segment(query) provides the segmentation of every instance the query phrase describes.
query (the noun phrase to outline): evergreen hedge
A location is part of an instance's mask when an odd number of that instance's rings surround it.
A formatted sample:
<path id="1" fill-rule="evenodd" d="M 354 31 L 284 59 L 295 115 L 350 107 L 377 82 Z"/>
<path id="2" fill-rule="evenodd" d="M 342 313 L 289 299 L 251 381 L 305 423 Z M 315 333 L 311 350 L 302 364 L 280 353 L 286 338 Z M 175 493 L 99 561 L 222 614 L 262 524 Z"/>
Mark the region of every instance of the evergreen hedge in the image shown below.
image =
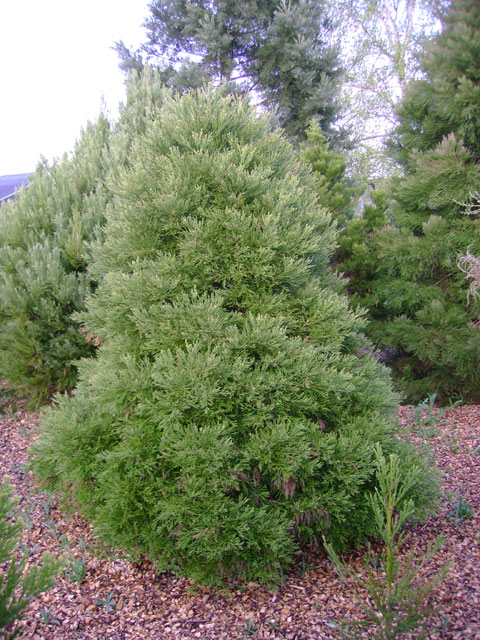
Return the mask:
<path id="1" fill-rule="evenodd" d="M 162 569 L 176 569 L 197 580 L 215 584 L 237 579 L 277 580 L 305 544 L 315 544 L 323 533 L 336 547 L 365 537 L 374 531 L 374 518 L 365 495 L 375 486 L 375 447 L 378 442 L 386 454 L 398 453 L 403 470 L 415 463 L 422 468 L 417 485 L 407 492 L 420 516 L 433 504 L 436 490 L 431 470 L 410 445 L 396 438 L 393 416 L 397 405 L 387 370 L 377 362 L 363 333 L 364 320 L 350 310 L 328 265 L 336 240 L 329 213 L 317 205 L 316 180 L 299 162 L 292 146 L 244 103 L 209 90 L 164 98 L 164 106 L 132 149 L 130 167 L 119 173 L 102 241 L 93 252 L 92 268 L 105 275 L 80 321 L 100 342 L 97 358 L 82 360 L 78 385 L 72 397 L 59 396 L 43 417 L 43 434 L 33 447 L 34 469 L 48 486 L 74 499 L 104 539 L 135 557 L 146 555 Z"/>

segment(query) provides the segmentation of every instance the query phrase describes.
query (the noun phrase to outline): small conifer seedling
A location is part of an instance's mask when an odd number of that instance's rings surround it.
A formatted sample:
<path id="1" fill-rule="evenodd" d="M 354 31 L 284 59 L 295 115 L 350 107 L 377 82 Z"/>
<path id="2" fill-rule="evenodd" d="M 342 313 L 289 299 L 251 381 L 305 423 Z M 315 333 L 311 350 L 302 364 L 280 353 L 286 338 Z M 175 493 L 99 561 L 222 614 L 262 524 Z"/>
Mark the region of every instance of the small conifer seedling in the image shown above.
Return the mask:
<path id="1" fill-rule="evenodd" d="M 378 557 L 369 552 L 365 555 L 366 577 L 360 577 L 340 559 L 330 543 L 324 544 L 341 577 L 351 579 L 368 593 L 369 603 L 360 602 L 365 618 L 342 625 L 333 625 L 346 640 L 358 640 L 364 636 L 362 632 L 368 630 L 368 637 L 377 640 L 393 640 L 404 637 L 405 633 L 415 632 L 415 638 L 425 638 L 429 620 L 433 612 L 429 602 L 432 592 L 445 576 L 451 565 L 444 565 L 431 579 L 419 578 L 420 574 L 442 545 L 443 541 L 440 536 L 419 560 L 411 553 L 405 558 L 400 555 L 406 538 L 403 528 L 414 512 L 413 500 L 407 498 L 409 488 L 415 484 L 418 468 L 413 465 L 406 474 L 401 472 L 397 454 L 391 454 L 387 460 L 378 445 L 376 451 L 376 471 L 378 486 L 368 499 L 375 517 L 376 534 L 384 544 L 384 549 Z"/>

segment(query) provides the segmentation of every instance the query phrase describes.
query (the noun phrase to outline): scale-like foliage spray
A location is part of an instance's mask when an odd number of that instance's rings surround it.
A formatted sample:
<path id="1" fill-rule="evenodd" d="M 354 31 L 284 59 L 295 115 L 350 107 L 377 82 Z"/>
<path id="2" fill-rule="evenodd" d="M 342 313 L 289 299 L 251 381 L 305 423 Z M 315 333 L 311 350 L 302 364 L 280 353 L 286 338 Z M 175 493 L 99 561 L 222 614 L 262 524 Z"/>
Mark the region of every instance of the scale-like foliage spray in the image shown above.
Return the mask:
<path id="1" fill-rule="evenodd" d="M 177 568 L 197 580 L 219 582 L 236 578 L 276 580 L 305 543 L 315 544 L 323 533 L 337 545 L 373 532 L 373 516 L 365 496 L 375 486 L 374 444 L 397 454 L 407 467 L 418 455 L 395 437 L 391 416 L 396 406 L 387 371 L 376 361 L 362 332 L 363 320 L 349 309 L 328 264 L 336 239 L 329 214 L 318 205 L 313 175 L 299 164 L 293 146 L 243 102 L 209 89 L 179 97 L 166 97 L 163 108 L 134 147 L 130 168 L 118 176 L 113 204 L 108 208 L 104 240 L 94 252 L 93 267 L 105 274 L 82 319 L 85 328 L 101 342 L 97 359 L 82 361 L 79 384 L 72 398 L 60 397 L 43 419 L 43 435 L 34 446 L 35 468 L 52 489 L 68 488 L 103 538 L 133 554 L 147 555 L 164 568 Z M 410 493 L 419 514 L 431 503 L 435 491 L 423 462 L 424 476 Z"/>

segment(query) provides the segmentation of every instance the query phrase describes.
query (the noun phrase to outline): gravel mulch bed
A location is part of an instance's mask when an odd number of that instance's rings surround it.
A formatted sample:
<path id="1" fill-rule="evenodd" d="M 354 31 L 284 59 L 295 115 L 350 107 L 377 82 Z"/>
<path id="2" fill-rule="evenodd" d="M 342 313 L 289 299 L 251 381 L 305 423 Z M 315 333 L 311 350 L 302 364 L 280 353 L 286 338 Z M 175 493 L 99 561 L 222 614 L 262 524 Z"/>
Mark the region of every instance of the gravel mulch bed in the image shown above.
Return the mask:
<path id="1" fill-rule="evenodd" d="M 335 620 L 358 615 L 354 585 L 340 582 L 333 567 L 323 552 L 310 556 L 307 563 L 291 570 L 279 591 L 270 591 L 252 582 L 243 589 L 215 592 L 203 587 L 194 589 L 190 581 L 171 574 L 157 575 L 152 564 L 131 564 L 118 554 L 103 550 L 82 517 L 63 514 L 54 498 L 36 490 L 34 478 L 26 469 L 27 451 L 35 434 L 36 414 L 22 410 L 5 414 L 0 419 L 0 478 L 7 475 L 20 501 L 19 507 L 27 526 L 22 540 L 30 549 L 33 563 L 46 551 L 68 555 L 70 567 L 69 576 L 64 572 L 53 589 L 33 600 L 25 611 L 21 639 L 46 640 L 107 640 L 249 639 L 330 640 L 338 637 L 329 625 Z M 438 424 L 428 439 L 443 475 L 443 497 L 438 514 L 412 529 L 407 546 L 420 557 L 439 533 L 446 537 L 446 543 L 427 569 L 433 571 L 451 560 L 452 568 L 434 596 L 435 615 L 431 622 L 429 637 L 433 640 L 480 640 L 480 406 L 465 406 L 450 410 L 446 424 Z M 361 572 L 363 566 L 362 553 L 354 551 L 348 559 Z M 400 417 L 405 427 L 412 426 L 411 410 L 401 408 Z"/>

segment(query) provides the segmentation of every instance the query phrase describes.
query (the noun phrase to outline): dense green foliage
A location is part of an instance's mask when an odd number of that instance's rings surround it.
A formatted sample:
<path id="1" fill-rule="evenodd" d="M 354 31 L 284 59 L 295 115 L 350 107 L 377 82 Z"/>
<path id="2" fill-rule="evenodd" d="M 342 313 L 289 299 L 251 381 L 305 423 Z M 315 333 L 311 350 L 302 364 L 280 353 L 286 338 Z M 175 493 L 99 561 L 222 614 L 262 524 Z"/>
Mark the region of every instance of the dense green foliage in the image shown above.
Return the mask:
<path id="1" fill-rule="evenodd" d="M 106 202 L 106 193 L 99 181 L 105 170 L 102 153 L 110 137 L 109 123 L 102 117 L 94 124 L 88 125 L 76 145 L 73 156 L 51 164 L 41 163 L 30 180 L 28 189 L 23 189 L 15 200 L 4 205 L 0 211 L 0 373 L 16 391 L 31 393 L 34 402 L 45 400 L 54 389 L 63 390 L 72 386 L 76 378 L 75 360 L 90 353 L 93 347 L 87 343 L 69 317 L 73 311 L 81 308 L 90 284 L 85 270 L 86 262 L 85 242 L 94 236 L 96 228 L 103 218 Z"/>
<path id="2" fill-rule="evenodd" d="M 5 479 L 0 486 L 0 565 L 3 569 L 0 573 L 0 639 L 5 640 L 12 640 L 21 632 L 21 627 L 10 627 L 21 615 L 31 598 L 47 590 L 53 586 L 55 576 L 61 565 L 49 554 L 44 555 L 41 566 L 32 566 L 25 572 L 29 554 L 27 549 L 22 555 L 18 549 L 21 531 L 23 527 L 14 512 L 15 502 L 11 499 L 12 490 Z"/>
<path id="3" fill-rule="evenodd" d="M 150 119 L 161 98 L 161 86 L 157 76 L 147 69 L 142 77 L 131 79 L 127 100 L 119 122 L 113 129 L 104 117 L 86 127 L 76 145 L 72 155 L 50 165 L 42 163 L 30 179 L 28 189 L 23 189 L 15 200 L 4 204 L 0 211 L 0 377 L 6 378 L 11 388 L 29 395 L 33 405 L 46 400 L 54 390 L 68 390 L 74 386 L 77 374 L 76 360 L 92 354 L 95 347 L 89 335 L 79 332 L 79 323 L 72 320 L 71 313 L 83 309 L 85 297 L 95 284 L 86 269 L 89 258 L 89 243 L 100 235 L 106 207 L 112 196 L 107 182 L 128 159 L 129 149 L 136 136 L 142 133 L 146 119 Z"/>
<path id="4" fill-rule="evenodd" d="M 425 77 L 410 84 L 398 111 L 400 123 L 393 138 L 393 147 L 397 159 L 408 168 L 415 164 L 415 157 L 411 153 L 418 151 L 424 152 L 436 148 L 444 138 L 454 133 L 457 140 L 462 142 L 466 149 L 478 156 L 480 129 L 479 83 L 478 78 L 480 39 L 478 26 L 480 8 L 475 0 L 460 0 L 453 3 L 444 21 L 443 32 L 426 46 L 421 65 Z"/>
<path id="5" fill-rule="evenodd" d="M 356 191 L 349 183 L 345 176 L 346 164 L 343 154 L 332 151 L 326 139 L 318 122 L 313 120 L 306 130 L 306 141 L 302 143 L 299 153 L 300 162 L 311 167 L 317 180 L 318 202 L 331 213 L 339 226 L 344 226 L 346 220 L 352 217 L 353 209 L 353 197 Z"/>
<path id="6" fill-rule="evenodd" d="M 393 144 L 396 157 L 404 164 L 406 176 L 393 183 L 393 203 L 389 214 L 393 225 L 369 235 L 368 231 L 346 257 L 350 260 L 359 247 L 366 259 L 353 276 L 353 287 L 372 316 L 371 334 L 379 347 L 394 356 L 392 362 L 399 387 L 413 402 L 437 392 L 442 401 L 453 395 L 476 401 L 480 399 L 480 303 L 472 296 L 468 297 L 468 285 L 456 262 L 469 249 L 475 256 L 480 250 L 480 221 L 477 208 L 467 212 L 467 206 L 480 186 L 480 8 L 477 3 L 464 1 L 453 4 L 442 33 L 436 37 L 426 52 L 424 63 L 425 78 L 412 84 L 408 89 L 399 111 L 400 123 Z"/>
<path id="7" fill-rule="evenodd" d="M 171 0 L 167 1 L 153 0 L 150 4 L 150 14 L 145 23 L 148 39 L 143 49 L 150 63 L 159 65 L 164 83 L 180 91 L 199 87 L 207 81 L 229 84 L 230 91 L 252 91 L 263 107 L 277 111 L 278 121 L 291 136 L 303 138 L 306 125 L 312 117 L 319 120 L 329 139 L 338 137 L 338 130 L 331 126 L 339 117 L 339 83 L 341 71 L 338 59 L 338 46 L 332 42 L 332 27 L 324 1 L 294 0 L 288 3 L 281 0 L 245 0 L 237 3 L 231 0 L 199 1 Z M 143 67 L 142 52 L 131 54 L 123 43 L 118 43 L 117 50 L 122 60 L 121 66 L 126 70 Z"/>
<path id="8" fill-rule="evenodd" d="M 351 219 L 339 234 L 336 255 L 338 268 L 348 280 L 348 291 L 351 297 L 350 302 L 354 307 L 363 306 L 368 306 L 371 301 L 369 298 L 371 282 L 379 266 L 377 251 L 375 244 L 375 233 L 386 225 L 387 220 L 386 215 L 388 197 L 385 191 L 379 189 L 370 191 L 371 202 L 365 206 L 362 215 Z"/>
<path id="9" fill-rule="evenodd" d="M 277 580 L 305 543 L 315 543 L 323 533 L 336 546 L 370 535 L 375 521 L 365 495 L 375 487 L 375 445 L 380 444 L 387 455 L 397 453 L 402 470 L 416 463 L 422 470 L 409 492 L 419 516 L 431 505 L 436 491 L 430 470 L 411 446 L 396 438 L 393 417 L 397 405 L 386 369 L 376 361 L 361 330 L 365 322 L 349 309 L 328 264 L 336 239 L 329 214 L 318 206 L 315 177 L 299 163 L 293 147 L 243 102 L 207 89 L 168 100 L 132 151 L 131 169 L 119 172 L 114 199 L 108 210 L 104 241 L 94 250 L 93 267 L 105 276 L 81 317 L 85 327 L 102 342 L 96 358 L 81 362 L 79 383 L 72 397 L 57 397 L 56 405 L 45 412 L 42 435 L 33 447 L 34 469 L 51 489 L 67 491 L 107 541 L 134 555 L 148 555 L 163 569 L 177 569 L 198 580 L 216 582 L 237 579 Z"/>

